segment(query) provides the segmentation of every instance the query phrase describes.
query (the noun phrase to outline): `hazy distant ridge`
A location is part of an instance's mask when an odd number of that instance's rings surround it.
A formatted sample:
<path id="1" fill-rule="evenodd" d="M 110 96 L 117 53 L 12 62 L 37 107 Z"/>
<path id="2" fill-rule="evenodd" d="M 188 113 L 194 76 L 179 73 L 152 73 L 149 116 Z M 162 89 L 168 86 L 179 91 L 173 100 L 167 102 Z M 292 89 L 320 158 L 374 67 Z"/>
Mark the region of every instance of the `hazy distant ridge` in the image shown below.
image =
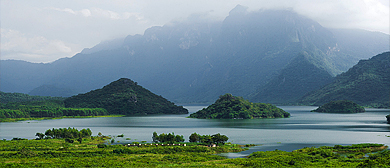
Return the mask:
<path id="1" fill-rule="evenodd" d="M 136 35 L 100 44 L 90 49 L 87 49 L 71 58 L 64 58 L 48 64 L 37 64 L 20 61 L 1 61 L 1 91 L 28 93 L 33 90 L 44 85 L 58 88 L 61 92 L 55 90 L 51 93 L 62 93 L 68 91 L 73 93 L 64 93 L 64 97 L 77 93 L 84 93 L 94 89 L 100 88 L 119 78 L 125 77 L 133 80 L 155 93 L 175 102 L 213 102 L 220 94 L 229 93 L 258 101 L 280 103 L 296 100 L 305 93 L 317 89 L 330 81 L 331 77 L 347 70 L 354 65 L 361 59 L 366 59 L 373 55 L 388 51 L 389 35 L 373 32 L 364 31 L 342 32 L 347 30 L 331 30 L 323 27 L 316 22 L 290 11 L 264 10 L 249 13 L 244 6 L 236 6 L 223 21 L 208 21 L 197 18 L 192 18 L 185 21 L 172 23 L 162 26 L 151 27 L 145 31 L 144 35 Z M 34 91 L 35 96 L 40 94 Z M 374 40 L 376 45 L 371 45 Z M 291 90 L 286 88 L 295 88 Z"/>

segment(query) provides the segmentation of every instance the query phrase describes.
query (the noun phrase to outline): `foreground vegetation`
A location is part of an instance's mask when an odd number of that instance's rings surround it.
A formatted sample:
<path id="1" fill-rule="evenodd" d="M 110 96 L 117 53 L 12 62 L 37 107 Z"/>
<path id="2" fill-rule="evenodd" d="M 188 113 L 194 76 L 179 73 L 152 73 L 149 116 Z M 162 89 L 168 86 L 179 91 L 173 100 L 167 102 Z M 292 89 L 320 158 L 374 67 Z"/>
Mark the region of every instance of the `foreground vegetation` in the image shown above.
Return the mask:
<path id="1" fill-rule="evenodd" d="M 270 104 L 260 103 L 252 103 L 247 100 L 245 100 L 241 97 L 237 97 L 230 94 L 226 94 L 220 96 L 218 100 L 213 104 L 197 112 L 190 115 L 189 118 L 212 119 L 242 119 L 265 118 L 278 118 L 289 117 L 290 115 L 289 113 L 275 106 Z"/>
<path id="2" fill-rule="evenodd" d="M 228 143 L 224 145 L 216 147 L 209 147 L 195 143 L 187 143 L 187 146 L 158 146 L 149 144 L 145 145 L 127 147 L 123 145 L 104 145 L 108 137 L 104 136 L 93 136 L 95 137 L 84 138 L 80 141 L 75 141 L 71 143 L 63 139 L 20 140 L 6 140 L 0 141 L 0 167 L 389 167 L 390 163 L 390 150 L 383 150 L 388 147 L 378 144 L 361 144 L 349 146 L 339 146 L 329 147 L 325 146 L 317 148 L 313 147 L 309 148 L 305 148 L 291 152 L 279 151 L 254 152 L 246 158 L 230 159 L 214 154 L 230 152 L 237 152 L 245 150 L 242 146 Z M 368 155 L 368 157 L 364 157 L 366 153 L 377 152 Z"/>
<path id="3" fill-rule="evenodd" d="M 351 101 L 347 100 L 338 100 L 336 101 L 332 101 L 321 106 L 316 109 L 311 111 L 311 112 L 315 112 L 332 113 L 360 113 L 365 112 L 365 108 Z"/>

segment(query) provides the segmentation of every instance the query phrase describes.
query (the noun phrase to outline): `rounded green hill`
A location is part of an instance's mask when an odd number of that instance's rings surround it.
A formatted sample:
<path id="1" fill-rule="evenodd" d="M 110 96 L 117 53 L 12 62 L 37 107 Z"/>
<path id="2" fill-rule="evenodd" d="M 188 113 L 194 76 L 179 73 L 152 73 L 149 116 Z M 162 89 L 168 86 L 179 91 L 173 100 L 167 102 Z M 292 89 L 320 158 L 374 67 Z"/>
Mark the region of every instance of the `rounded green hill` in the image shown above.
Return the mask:
<path id="1" fill-rule="evenodd" d="M 289 113 L 275 106 L 270 104 L 260 103 L 252 103 L 246 100 L 241 97 L 237 97 L 230 94 L 226 94 L 220 96 L 218 100 L 213 104 L 197 112 L 190 115 L 189 118 L 212 119 L 242 119 L 265 118 L 286 118 L 290 116 Z"/>
<path id="2" fill-rule="evenodd" d="M 336 101 L 332 101 L 321 106 L 316 109 L 311 111 L 312 112 L 333 113 L 360 113 L 365 112 L 365 109 L 361 106 L 357 104 L 354 102 L 347 100 L 338 100 Z"/>

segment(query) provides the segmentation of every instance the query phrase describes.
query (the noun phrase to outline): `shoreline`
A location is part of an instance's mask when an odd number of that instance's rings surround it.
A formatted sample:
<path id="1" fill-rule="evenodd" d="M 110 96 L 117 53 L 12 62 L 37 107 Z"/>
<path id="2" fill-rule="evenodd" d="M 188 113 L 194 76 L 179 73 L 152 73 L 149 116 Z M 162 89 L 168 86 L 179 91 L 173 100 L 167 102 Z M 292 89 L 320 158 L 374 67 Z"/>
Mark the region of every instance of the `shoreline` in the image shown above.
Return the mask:
<path id="1" fill-rule="evenodd" d="M 48 117 L 32 118 L 0 118 L 0 123 L 3 122 L 16 122 L 21 121 L 38 120 L 53 120 L 57 119 L 72 118 L 92 118 L 109 117 L 123 117 L 126 115 L 106 115 L 102 116 L 70 116 L 54 117 Z"/>

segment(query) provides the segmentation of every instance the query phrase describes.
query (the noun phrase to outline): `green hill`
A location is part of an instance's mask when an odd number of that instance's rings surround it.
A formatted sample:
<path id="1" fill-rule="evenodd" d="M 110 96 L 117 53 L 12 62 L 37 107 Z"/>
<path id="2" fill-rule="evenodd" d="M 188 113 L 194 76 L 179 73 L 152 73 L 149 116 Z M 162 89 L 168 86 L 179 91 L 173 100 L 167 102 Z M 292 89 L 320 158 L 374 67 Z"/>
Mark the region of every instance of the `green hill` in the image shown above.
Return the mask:
<path id="1" fill-rule="evenodd" d="M 280 118 L 289 117 L 290 115 L 289 113 L 275 106 L 270 104 L 260 103 L 252 103 L 240 97 L 237 97 L 230 94 L 224 94 L 226 95 L 221 95 L 219 99 L 213 104 L 197 112 L 190 115 L 189 118 L 213 119 L 233 119 L 238 118 L 242 119 L 265 118 Z"/>
<path id="2" fill-rule="evenodd" d="M 65 99 L 65 107 L 84 108 L 103 108 L 107 110 L 110 114 L 121 114 L 125 115 L 142 114 L 186 114 L 189 112 L 181 106 L 177 106 L 160 96 L 154 94 L 148 90 L 139 85 L 135 82 L 126 78 L 122 78 L 105 86 L 101 89 L 94 90 L 84 94 L 81 94 Z"/>
<path id="3" fill-rule="evenodd" d="M 300 104 L 311 105 L 320 105 L 331 101 L 340 100 L 350 100 L 360 105 L 382 108 L 389 108 L 390 94 L 390 52 L 386 52 L 375 56 L 370 59 L 361 61 L 346 72 L 337 76 L 333 82 L 316 91 L 313 91 L 305 95 L 299 102 Z"/>
<path id="4" fill-rule="evenodd" d="M 5 104 L 11 102 L 21 102 L 36 101 L 53 100 L 64 100 L 64 98 L 60 97 L 41 96 L 32 96 L 27 94 L 19 93 L 9 93 L 1 92 L 0 90 L 0 103 L 4 103 Z"/>
<path id="5" fill-rule="evenodd" d="M 360 113 L 365 112 L 365 109 L 357 104 L 351 101 L 347 100 L 340 100 L 336 101 L 332 101 L 321 106 L 314 110 L 312 110 L 312 112 L 316 112 L 331 113 Z"/>

